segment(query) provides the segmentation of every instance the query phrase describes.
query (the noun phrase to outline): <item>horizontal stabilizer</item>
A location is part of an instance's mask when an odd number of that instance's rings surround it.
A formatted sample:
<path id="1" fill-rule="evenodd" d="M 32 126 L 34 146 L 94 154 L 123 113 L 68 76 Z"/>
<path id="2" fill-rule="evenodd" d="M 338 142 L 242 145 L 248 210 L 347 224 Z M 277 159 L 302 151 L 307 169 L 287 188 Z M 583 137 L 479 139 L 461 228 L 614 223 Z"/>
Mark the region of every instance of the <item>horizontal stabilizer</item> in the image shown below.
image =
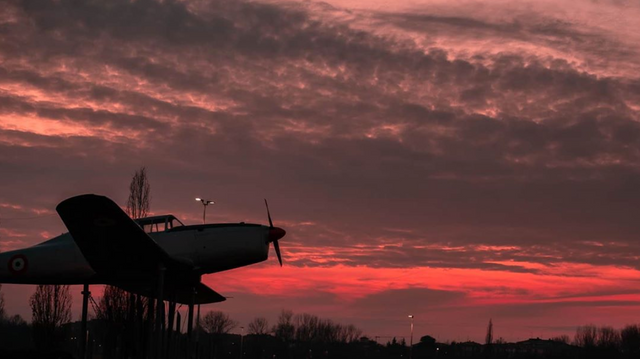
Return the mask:
<path id="1" fill-rule="evenodd" d="M 194 304 L 204 304 L 221 302 L 226 300 L 226 298 L 204 284 L 200 282 L 195 285 L 195 287 L 187 284 L 183 282 L 179 283 L 174 282 L 165 283 L 165 291 L 163 295 L 164 300 L 188 305 L 193 298 Z M 147 283 L 142 282 L 138 284 L 126 283 L 114 284 L 117 286 L 127 291 L 148 297 L 156 297 L 155 288 L 154 289 Z"/>
<path id="2" fill-rule="evenodd" d="M 196 291 L 196 295 L 195 299 L 194 304 L 204 304 L 221 302 L 226 300 L 226 298 L 204 284 L 200 283 L 195 287 Z M 189 304 L 190 300 L 189 295 L 186 291 L 182 291 L 177 293 L 175 301 L 179 303 Z M 187 295 L 179 295 L 183 293 Z"/>

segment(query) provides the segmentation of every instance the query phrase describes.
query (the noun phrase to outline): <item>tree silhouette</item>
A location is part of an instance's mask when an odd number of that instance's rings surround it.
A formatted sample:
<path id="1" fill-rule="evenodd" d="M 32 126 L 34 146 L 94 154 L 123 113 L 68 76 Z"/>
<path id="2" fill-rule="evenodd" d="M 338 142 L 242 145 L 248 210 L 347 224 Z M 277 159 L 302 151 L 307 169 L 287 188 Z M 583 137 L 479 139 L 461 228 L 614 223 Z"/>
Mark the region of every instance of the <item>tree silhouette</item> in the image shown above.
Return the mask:
<path id="1" fill-rule="evenodd" d="M 485 344 L 487 345 L 491 345 L 493 342 L 493 327 L 492 320 L 491 318 L 487 327 L 487 330 L 485 338 Z"/>
<path id="2" fill-rule="evenodd" d="M 342 327 L 341 336 L 340 340 L 338 341 L 349 343 L 359 340 L 362 335 L 362 330 L 351 324 L 350 325 L 344 326 Z"/>
<path id="3" fill-rule="evenodd" d="M 227 314 L 220 311 L 209 311 L 201 320 L 201 326 L 207 333 L 212 334 L 227 334 L 237 326 L 237 322 L 231 319 Z"/>
<path id="4" fill-rule="evenodd" d="M 577 328 L 574 340 L 574 344 L 581 347 L 589 349 L 596 346 L 597 336 L 597 328 L 592 325 L 586 325 Z"/>
<path id="5" fill-rule="evenodd" d="M 213 346 L 213 357 L 217 358 L 220 341 L 223 339 L 223 335 L 228 333 L 236 327 L 238 323 L 231 319 L 227 314 L 220 311 L 210 311 L 201 318 L 200 323 L 200 328 L 209 334 L 209 339 Z"/>
<path id="6" fill-rule="evenodd" d="M 637 325 L 627 325 L 622 329 L 620 333 L 621 339 L 621 348 L 623 352 L 627 353 L 632 356 L 637 356 L 640 352 L 640 327 Z"/>
<path id="7" fill-rule="evenodd" d="M 273 328 L 274 335 L 278 338 L 284 341 L 289 341 L 293 339 L 296 330 L 293 324 L 293 312 L 290 310 L 285 310 L 283 309 L 279 315 L 277 324 Z"/>
<path id="8" fill-rule="evenodd" d="M 565 344 L 569 344 L 570 343 L 570 339 L 568 335 L 564 334 L 551 338 L 552 342 L 553 341 Z"/>
<path id="9" fill-rule="evenodd" d="M 4 319 L 5 315 L 5 304 L 4 295 L 2 292 L 2 284 L 0 284 L 0 321 L 2 321 Z"/>
<path id="10" fill-rule="evenodd" d="M 113 325 L 122 325 L 128 319 L 128 306 L 127 304 L 128 300 L 127 296 L 128 296 L 127 292 L 114 286 L 106 286 L 102 296 L 94 309 L 96 314 L 96 318 L 107 322 Z"/>
<path id="11" fill-rule="evenodd" d="M 329 319 L 322 319 L 315 315 L 305 313 L 294 316 L 292 311 L 288 310 L 282 310 L 277 323 L 272 330 L 274 336 L 286 342 L 290 341 L 294 339 L 298 342 L 309 343 L 348 343 L 357 341 L 362 336 L 362 331 L 353 325 L 344 325 L 336 323 Z"/>
<path id="12" fill-rule="evenodd" d="M 69 322 L 71 318 L 71 309 L 72 299 L 70 294 L 68 285 L 38 285 L 35 292 L 30 298 L 30 305 L 32 312 L 32 321 L 34 341 L 37 346 L 42 349 L 54 349 L 57 344 L 61 341 L 63 334 L 61 330 L 61 326 Z"/>
<path id="13" fill-rule="evenodd" d="M 4 358 L 3 354 L 6 354 L 3 350 L 18 350 L 32 347 L 32 343 L 33 343 L 30 326 L 18 315 L 9 316 L 5 312 L 5 318 L 0 320 L 0 357 Z M 10 354 L 8 357 L 12 357 Z"/>
<path id="14" fill-rule="evenodd" d="M 96 314 L 96 318 L 104 322 L 106 331 L 104 340 L 105 344 L 104 351 L 104 357 L 111 358 L 115 350 L 125 333 L 130 335 L 129 326 L 129 293 L 114 286 L 105 286 L 103 294 L 94 310 Z"/>
<path id="15" fill-rule="evenodd" d="M 269 324 L 267 319 L 263 317 L 257 317 L 252 320 L 248 325 L 248 334 L 264 335 L 269 333 Z"/>
<path id="16" fill-rule="evenodd" d="M 317 316 L 305 313 L 294 316 L 296 325 L 295 332 L 295 340 L 303 342 L 307 342 L 317 338 L 318 334 L 319 319 Z"/>
<path id="17" fill-rule="evenodd" d="M 118 343 L 122 343 L 121 353 L 125 356 L 134 351 L 141 352 L 145 332 L 143 322 L 146 310 L 149 306 L 149 300 L 138 295 L 126 291 L 115 286 L 106 285 L 102 296 L 94 309 L 96 313 L 96 318 L 103 321 L 105 325 L 105 356 L 110 358 Z M 141 218 L 148 215 L 150 207 L 150 186 L 146 170 L 144 166 L 134 172 L 129 187 L 129 194 L 125 211 L 133 219 Z M 147 316 L 152 318 L 153 314 Z"/>
<path id="18" fill-rule="evenodd" d="M 134 219 L 146 217 L 149 211 L 151 198 L 150 191 L 150 185 L 147 176 L 146 169 L 143 165 L 139 170 L 135 172 L 130 184 L 130 191 L 126 209 L 127 214 Z"/>
<path id="19" fill-rule="evenodd" d="M 598 333 L 597 340 L 596 344 L 599 348 L 607 350 L 617 350 L 620 342 L 620 333 L 612 327 L 608 326 L 603 326 L 598 329 Z"/>
<path id="20" fill-rule="evenodd" d="M 114 296 L 121 297 L 128 295 L 127 302 L 117 301 L 112 302 L 124 304 L 124 307 L 112 309 L 115 312 L 125 312 L 128 324 L 127 337 L 128 341 L 126 351 L 142 352 L 142 345 L 145 332 L 150 330 L 152 326 L 150 320 L 153 316 L 154 300 L 131 293 L 127 292 L 115 287 L 111 287 L 111 292 Z M 130 183 L 129 190 L 129 195 L 125 211 L 131 218 L 136 219 L 145 217 L 149 214 L 151 197 L 150 190 L 150 184 L 147 176 L 146 167 L 142 166 L 139 170 L 135 171 Z M 148 317 L 147 330 L 143 324 L 145 314 L 145 310 L 149 310 Z"/>

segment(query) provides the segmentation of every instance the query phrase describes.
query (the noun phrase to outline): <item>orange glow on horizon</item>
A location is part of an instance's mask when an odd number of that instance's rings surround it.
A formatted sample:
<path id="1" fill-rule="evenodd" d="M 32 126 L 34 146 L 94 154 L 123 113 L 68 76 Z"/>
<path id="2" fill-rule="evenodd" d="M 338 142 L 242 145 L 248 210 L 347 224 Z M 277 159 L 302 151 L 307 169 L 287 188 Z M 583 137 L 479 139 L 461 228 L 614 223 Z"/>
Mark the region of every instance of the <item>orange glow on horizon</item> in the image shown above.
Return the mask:
<path id="1" fill-rule="evenodd" d="M 221 291 L 255 293 L 261 295 L 284 296 L 295 296 L 302 292 L 308 292 L 319 289 L 336 295 L 342 299 L 350 301 L 384 291 L 412 288 L 425 288 L 448 291 L 462 291 L 467 297 L 467 305 L 494 303 L 507 303 L 511 302 L 555 300 L 560 297 L 579 298 L 583 296 L 591 298 L 606 298 L 601 296 L 593 296 L 588 293 L 599 290 L 636 288 L 640 292 L 640 284 L 635 283 L 640 277 L 640 271 L 634 269 L 609 266 L 578 265 L 569 263 L 560 263 L 548 269 L 548 273 L 540 274 L 474 269 L 418 267 L 408 268 L 375 268 L 363 266 L 355 266 L 338 265 L 327 267 L 277 267 L 267 264 L 239 269 L 205 276 L 203 280 Z M 495 295 L 492 290 L 506 286 L 512 294 Z M 627 293 L 616 298 L 626 298 Z M 577 273 L 573 277 L 570 273 Z"/>

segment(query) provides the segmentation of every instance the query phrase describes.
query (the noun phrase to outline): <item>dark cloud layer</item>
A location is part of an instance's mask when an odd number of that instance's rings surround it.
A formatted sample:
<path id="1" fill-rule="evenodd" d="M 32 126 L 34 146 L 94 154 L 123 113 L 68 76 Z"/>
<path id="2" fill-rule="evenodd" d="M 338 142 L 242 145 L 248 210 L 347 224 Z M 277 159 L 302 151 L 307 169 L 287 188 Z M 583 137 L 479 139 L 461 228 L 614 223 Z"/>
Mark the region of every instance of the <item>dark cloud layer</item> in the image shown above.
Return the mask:
<path id="1" fill-rule="evenodd" d="M 254 182 L 257 177 L 272 191 L 288 190 L 287 208 L 298 202 L 307 209 L 291 211 L 291 221 L 311 220 L 341 231 L 339 237 L 318 233 L 291 236 L 306 246 L 334 244 L 339 247 L 356 243 L 388 243 L 380 227 L 411 228 L 412 238 L 394 237 L 404 246 L 348 258 L 351 263 L 389 265 L 467 265 L 487 269 L 505 269 L 489 262 L 507 258 L 535 260 L 536 250 L 556 255 L 540 257 L 539 261 L 568 260 L 598 264 L 632 263 L 616 248 L 591 259 L 580 243 L 589 241 L 629 243 L 638 229 L 633 212 L 637 198 L 640 129 L 636 104 L 640 94 L 637 78 L 604 77 L 579 70 L 564 59 L 536 58 L 536 53 L 516 54 L 506 52 L 452 60 L 445 49 L 433 47 L 425 51 L 410 42 L 380 36 L 300 7 L 224 1 L 197 3 L 141 1 L 91 2 L 87 3 L 10 1 L 2 30 L 3 86 L 1 97 L 3 166 L 16 168 L 16 179 L 45 167 L 76 168 L 83 173 L 102 172 L 82 159 L 106 161 L 107 170 L 125 174 L 141 161 L 167 172 L 197 173 L 201 163 L 221 186 Z M 589 31 L 575 29 L 571 23 L 522 22 L 496 24 L 471 18 L 428 15 L 382 14 L 376 20 L 390 26 L 409 27 L 425 36 L 461 36 L 480 31 L 485 38 L 515 37 L 533 44 L 545 35 L 572 43 L 584 43 Z M 455 260 L 474 249 L 442 253 L 411 249 L 422 243 L 452 245 L 508 243 L 520 248 L 506 252 L 482 254 L 479 260 Z M 24 118 L 36 118 L 43 131 L 9 125 Z M 70 133 L 47 133 L 47 123 L 78 127 Z M 69 177 L 54 169 L 47 179 L 57 185 Z M 20 182 L 10 182 L 12 190 L 28 190 Z M 618 56 L 581 51 L 580 56 Z M 616 46 L 603 35 L 596 42 Z M 3 201 L 18 202 L 8 192 Z"/>
<path id="2" fill-rule="evenodd" d="M 146 165 L 152 180 L 154 212 L 174 212 L 189 221 L 198 222 L 199 210 L 188 198 L 209 195 L 218 203 L 209 220 L 265 222 L 260 199 L 268 196 L 276 222 L 288 229 L 285 251 L 287 264 L 298 267 L 451 268 L 531 275 L 557 274 L 562 265 L 639 268 L 637 204 L 640 200 L 640 87 L 638 47 L 616 27 L 605 30 L 577 16 L 560 21 L 552 12 L 508 15 L 501 20 L 453 7 L 457 15 L 437 11 L 354 11 L 313 3 L 270 4 L 247 1 L 28 1 L 10 0 L 1 2 L 0 30 L 0 251 L 33 244 L 65 230 L 52 211 L 58 201 L 81 192 L 100 192 L 124 204 L 128 180 L 137 166 Z M 424 297 L 426 301 L 469 301 L 465 295 L 424 288 L 378 294 L 361 299 L 369 309 L 394 296 Z M 506 289 L 495 293 L 500 296 L 518 295 Z M 574 272 L 562 275 L 579 277 L 593 274 Z"/>

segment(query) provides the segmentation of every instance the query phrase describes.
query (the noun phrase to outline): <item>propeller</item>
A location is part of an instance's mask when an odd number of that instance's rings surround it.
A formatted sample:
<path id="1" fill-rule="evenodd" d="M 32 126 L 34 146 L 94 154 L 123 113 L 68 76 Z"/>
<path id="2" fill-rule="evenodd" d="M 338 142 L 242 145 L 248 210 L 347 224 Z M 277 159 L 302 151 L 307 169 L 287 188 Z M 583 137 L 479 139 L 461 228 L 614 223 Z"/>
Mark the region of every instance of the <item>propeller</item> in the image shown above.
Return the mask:
<path id="1" fill-rule="evenodd" d="M 273 242 L 274 248 L 279 262 L 281 267 L 283 264 L 278 240 L 286 235 L 286 231 L 278 227 L 274 227 L 270 214 L 268 203 L 265 198 L 265 204 L 267 211 L 269 223 L 270 227 L 269 226 L 269 231 L 268 238 L 269 242 Z"/>

